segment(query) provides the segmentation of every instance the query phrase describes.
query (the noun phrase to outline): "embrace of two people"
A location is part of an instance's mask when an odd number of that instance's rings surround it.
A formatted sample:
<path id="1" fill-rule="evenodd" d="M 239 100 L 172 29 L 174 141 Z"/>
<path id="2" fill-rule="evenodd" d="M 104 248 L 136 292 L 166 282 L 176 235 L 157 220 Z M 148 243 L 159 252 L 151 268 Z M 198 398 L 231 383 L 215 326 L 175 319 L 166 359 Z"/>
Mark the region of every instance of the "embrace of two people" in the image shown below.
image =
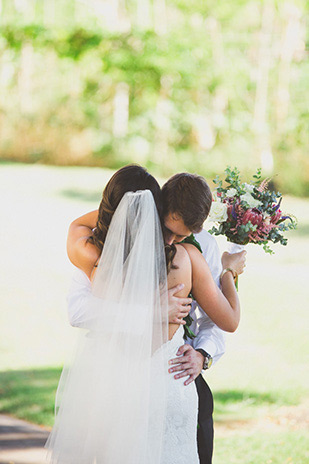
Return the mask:
<path id="1" fill-rule="evenodd" d="M 213 397 L 202 373 L 222 356 L 225 348 L 224 331 L 234 332 L 239 324 L 240 306 L 235 284 L 235 277 L 244 271 L 246 252 L 231 254 L 224 252 L 221 258 L 215 238 L 202 228 L 212 205 L 212 195 L 208 185 L 203 177 L 187 173 L 176 174 L 165 183 L 161 189 L 157 181 L 140 165 L 128 165 L 116 172 L 105 187 L 99 209 L 76 219 L 70 226 L 67 245 L 68 255 L 72 263 L 77 267 L 68 296 L 68 311 L 71 325 L 83 329 L 84 337 L 78 348 L 73 364 L 66 375 L 62 375 L 58 389 L 62 395 L 54 427 L 46 444 L 52 463 L 97 464 L 211 464 L 213 449 Z M 184 320 L 189 314 L 191 323 L 190 329 L 195 335 L 184 340 Z M 201 251 L 193 244 L 192 234 Z"/>

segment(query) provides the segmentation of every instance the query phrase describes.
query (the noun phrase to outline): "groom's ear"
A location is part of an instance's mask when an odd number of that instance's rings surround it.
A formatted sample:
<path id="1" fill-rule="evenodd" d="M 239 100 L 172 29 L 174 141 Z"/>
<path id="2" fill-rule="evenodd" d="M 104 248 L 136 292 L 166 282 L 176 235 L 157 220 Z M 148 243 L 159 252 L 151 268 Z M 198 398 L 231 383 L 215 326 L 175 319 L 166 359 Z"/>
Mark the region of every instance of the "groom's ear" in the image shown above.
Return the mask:
<path id="1" fill-rule="evenodd" d="M 209 187 L 205 179 L 201 176 L 188 173 L 179 173 L 170 178 L 163 186 L 162 189 L 163 209 L 164 217 L 170 213 L 174 213 L 181 217 L 181 218 L 188 229 L 195 233 L 199 232 L 203 228 L 203 224 L 208 216 L 212 202 L 212 195 Z"/>

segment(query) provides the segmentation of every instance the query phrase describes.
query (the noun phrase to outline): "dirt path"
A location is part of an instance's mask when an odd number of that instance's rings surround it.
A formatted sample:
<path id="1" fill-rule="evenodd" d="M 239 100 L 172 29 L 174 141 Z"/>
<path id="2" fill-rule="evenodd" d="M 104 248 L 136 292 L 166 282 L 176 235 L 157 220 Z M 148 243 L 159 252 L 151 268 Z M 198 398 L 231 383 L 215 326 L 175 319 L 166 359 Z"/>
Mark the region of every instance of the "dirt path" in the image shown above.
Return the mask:
<path id="1" fill-rule="evenodd" d="M 274 411 L 263 416 L 257 419 L 255 418 L 251 420 L 224 422 L 216 422 L 215 429 L 216 437 L 221 438 L 237 434 L 238 435 L 251 435 L 252 433 L 256 433 L 260 431 L 273 433 L 281 431 L 285 429 L 300 430 L 309 430 L 309 400 L 306 401 L 297 406 L 283 406 Z"/>
<path id="2" fill-rule="evenodd" d="M 49 432 L 47 429 L 37 426 L 21 420 L 10 417 L 11 416 L 0 415 L 0 464 L 45 464 L 46 451 L 44 449 L 44 445 L 48 436 Z"/>

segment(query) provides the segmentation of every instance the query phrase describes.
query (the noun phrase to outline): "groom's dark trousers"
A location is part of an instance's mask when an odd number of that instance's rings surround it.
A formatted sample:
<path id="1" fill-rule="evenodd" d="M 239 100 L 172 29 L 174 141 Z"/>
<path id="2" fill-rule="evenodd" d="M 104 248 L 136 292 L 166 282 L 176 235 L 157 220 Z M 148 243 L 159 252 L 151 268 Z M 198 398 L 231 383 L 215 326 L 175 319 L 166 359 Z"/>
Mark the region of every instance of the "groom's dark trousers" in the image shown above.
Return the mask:
<path id="1" fill-rule="evenodd" d="M 214 433 L 213 428 L 213 397 L 210 389 L 203 377 L 200 375 L 196 378 L 195 382 L 198 394 L 199 401 L 198 416 L 198 429 L 197 433 L 198 451 L 199 456 L 200 464 L 212 464 L 213 444 Z"/>

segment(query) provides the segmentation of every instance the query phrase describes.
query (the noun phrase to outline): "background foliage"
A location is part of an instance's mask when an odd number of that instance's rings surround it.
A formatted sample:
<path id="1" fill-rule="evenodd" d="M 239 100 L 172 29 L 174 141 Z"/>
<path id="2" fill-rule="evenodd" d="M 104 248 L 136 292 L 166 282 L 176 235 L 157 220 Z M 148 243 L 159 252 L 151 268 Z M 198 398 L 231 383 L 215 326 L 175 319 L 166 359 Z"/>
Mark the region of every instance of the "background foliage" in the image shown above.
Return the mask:
<path id="1" fill-rule="evenodd" d="M 36 163 L 117 167 L 128 162 L 139 162 L 158 174 L 167 175 L 180 170 L 196 171 L 210 177 L 223 170 L 227 164 L 236 165 L 247 174 L 261 165 L 265 174 L 274 175 L 276 184 L 282 191 L 302 195 L 309 195 L 308 128 L 309 124 L 308 77 L 308 2 L 283 0 L 190 1 L 178 0 L 87 0 L 1 0 L 0 59 L 0 156 L 5 159 Z"/>

